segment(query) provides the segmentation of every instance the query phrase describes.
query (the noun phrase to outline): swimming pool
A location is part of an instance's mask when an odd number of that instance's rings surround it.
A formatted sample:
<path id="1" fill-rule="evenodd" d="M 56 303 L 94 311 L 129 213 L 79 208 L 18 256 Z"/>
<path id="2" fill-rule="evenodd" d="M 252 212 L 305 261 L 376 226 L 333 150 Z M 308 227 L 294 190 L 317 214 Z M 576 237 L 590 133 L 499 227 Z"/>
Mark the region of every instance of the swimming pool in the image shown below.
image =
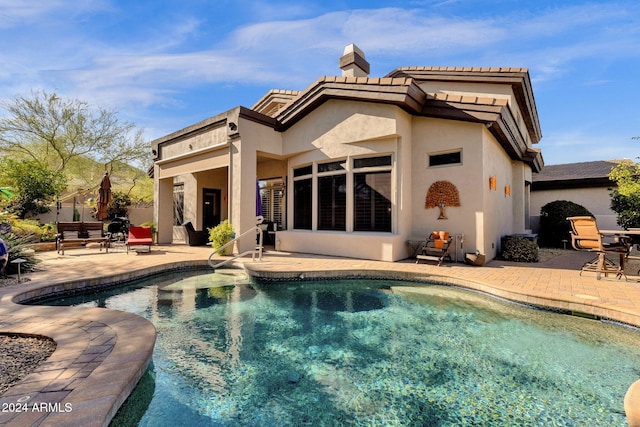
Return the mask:
<path id="1" fill-rule="evenodd" d="M 640 377 L 640 338 L 637 333 L 601 322 L 529 309 L 449 287 L 403 282 L 362 280 L 293 282 L 252 285 L 245 276 L 213 274 L 172 273 L 161 279 L 152 278 L 98 294 L 58 300 L 57 305 L 99 306 L 133 312 L 153 321 L 158 333 L 152 366 L 111 425 L 172 426 L 179 424 L 192 426 L 377 425 L 497 425 L 626 426 L 622 400 L 629 385 Z"/>

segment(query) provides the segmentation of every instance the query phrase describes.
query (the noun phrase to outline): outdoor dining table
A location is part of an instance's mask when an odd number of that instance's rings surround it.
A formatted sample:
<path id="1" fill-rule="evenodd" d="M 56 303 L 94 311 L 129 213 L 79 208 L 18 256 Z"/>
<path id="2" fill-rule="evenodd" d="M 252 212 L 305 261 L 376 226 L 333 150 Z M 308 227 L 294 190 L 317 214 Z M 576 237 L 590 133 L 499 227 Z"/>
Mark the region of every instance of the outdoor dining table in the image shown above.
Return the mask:
<path id="1" fill-rule="evenodd" d="M 621 230 L 605 230 L 601 229 L 600 231 L 603 235 L 607 235 L 612 236 L 618 241 L 622 238 L 626 237 L 635 236 L 640 236 L 640 228 L 631 228 L 633 229 Z M 640 260 L 640 254 L 636 255 L 630 255 L 629 252 L 620 254 L 620 267 L 622 271 L 624 271 L 625 261 L 630 259 L 635 260 Z"/>

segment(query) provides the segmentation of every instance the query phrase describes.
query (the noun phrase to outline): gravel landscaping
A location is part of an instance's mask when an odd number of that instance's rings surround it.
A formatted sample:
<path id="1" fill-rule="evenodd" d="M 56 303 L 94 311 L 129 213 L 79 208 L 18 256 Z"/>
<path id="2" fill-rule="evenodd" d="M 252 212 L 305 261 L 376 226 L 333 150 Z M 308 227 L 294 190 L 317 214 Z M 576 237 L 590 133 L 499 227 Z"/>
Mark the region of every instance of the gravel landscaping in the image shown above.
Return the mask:
<path id="1" fill-rule="evenodd" d="M 48 358 L 54 351 L 56 347 L 55 342 L 51 339 L 44 337 L 38 337 L 10 334 L 0 334 L 0 394 L 29 374 L 42 362 Z"/>

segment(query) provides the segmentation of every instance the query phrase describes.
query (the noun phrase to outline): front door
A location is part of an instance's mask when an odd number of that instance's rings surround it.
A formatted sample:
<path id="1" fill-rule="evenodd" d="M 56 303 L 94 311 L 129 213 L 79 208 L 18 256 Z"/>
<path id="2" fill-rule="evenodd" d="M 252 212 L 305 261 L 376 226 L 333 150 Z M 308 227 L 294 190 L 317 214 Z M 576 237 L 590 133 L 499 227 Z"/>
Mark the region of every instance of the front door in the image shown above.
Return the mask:
<path id="1" fill-rule="evenodd" d="M 221 189 L 203 189 L 203 229 L 214 227 L 220 223 L 221 215 Z"/>

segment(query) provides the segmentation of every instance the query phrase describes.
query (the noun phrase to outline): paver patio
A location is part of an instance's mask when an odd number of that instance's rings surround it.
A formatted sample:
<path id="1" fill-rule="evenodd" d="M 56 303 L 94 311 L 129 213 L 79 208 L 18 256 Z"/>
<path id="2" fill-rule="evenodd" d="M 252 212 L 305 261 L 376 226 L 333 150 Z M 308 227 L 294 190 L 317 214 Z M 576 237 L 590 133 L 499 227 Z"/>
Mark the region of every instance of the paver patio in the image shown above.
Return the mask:
<path id="1" fill-rule="evenodd" d="M 57 342 L 56 352 L 32 373 L 0 396 L 0 403 L 27 403 L 28 412 L 0 412 L 0 424 L 13 425 L 70 426 L 107 425 L 121 404 L 133 389 L 145 370 L 152 354 L 156 329 L 146 320 L 131 314 L 96 308 L 84 309 L 60 307 L 26 306 L 13 302 L 52 292 L 60 292 L 80 286 L 96 286 L 174 268 L 205 266 L 211 250 L 207 247 L 191 247 L 184 245 L 155 245 L 151 252 L 138 254 L 115 250 L 107 254 L 90 249 L 68 249 L 64 256 L 49 252 L 39 254 L 43 271 L 28 274 L 29 281 L 0 289 L 0 333 L 12 332 L 49 336 Z M 267 251 L 262 261 L 243 260 L 247 271 L 255 277 L 274 278 L 311 279 L 317 277 L 384 277 L 388 278 L 430 280 L 462 286 L 512 300 L 610 319 L 640 327 L 640 277 L 629 275 L 628 282 L 612 277 L 597 281 L 594 274 L 579 274 L 579 268 L 591 254 L 570 251 L 541 263 L 527 264 L 493 261 L 482 267 L 473 267 L 458 263 L 446 263 L 439 267 L 431 264 L 416 264 L 411 260 L 396 263 Z M 50 403 L 43 411 L 32 411 L 33 404 Z M 638 268 L 630 264 L 628 273 Z"/>

